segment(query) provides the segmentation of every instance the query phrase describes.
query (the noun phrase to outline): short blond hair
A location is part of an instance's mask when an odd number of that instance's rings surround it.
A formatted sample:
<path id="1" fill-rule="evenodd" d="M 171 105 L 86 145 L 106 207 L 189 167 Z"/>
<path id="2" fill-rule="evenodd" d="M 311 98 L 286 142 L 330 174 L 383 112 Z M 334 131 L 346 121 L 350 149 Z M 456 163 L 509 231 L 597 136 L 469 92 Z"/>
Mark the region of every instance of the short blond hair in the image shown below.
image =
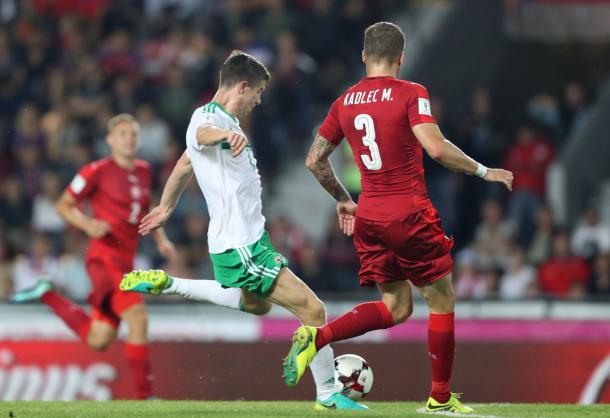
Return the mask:
<path id="1" fill-rule="evenodd" d="M 107 124 L 107 130 L 109 134 L 115 127 L 121 123 L 126 122 L 127 122 L 138 125 L 137 119 L 132 115 L 127 113 L 122 113 L 114 116 L 110 118 Z"/>

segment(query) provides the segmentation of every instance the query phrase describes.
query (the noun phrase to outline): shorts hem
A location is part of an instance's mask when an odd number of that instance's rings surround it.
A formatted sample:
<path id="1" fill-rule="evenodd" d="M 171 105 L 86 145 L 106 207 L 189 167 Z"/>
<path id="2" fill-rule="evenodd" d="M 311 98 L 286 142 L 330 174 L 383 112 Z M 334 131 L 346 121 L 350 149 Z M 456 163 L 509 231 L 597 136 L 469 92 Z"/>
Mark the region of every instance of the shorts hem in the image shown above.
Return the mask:
<path id="1" fill-rule="evenodd" d="M 435 282 L 441 279 L 452 272 L 454 267 L 450 267 L 450 268 L 443 272 L 431 277 L 431 278 L 419 281 L 417 284 L 412 282 L 416 287 L 421 287 Z"/>
<path id="2" fill-rule="evenodd" d="M 450 268 L 442 272 L 427 279 L 418 281 L 417 284 L 408 278 L 400 279 L 387 279 L 378 281 L 373 279 L 360 279 L 360 283 L 359 283 L 361 287 L 372 287 L 377 284 L 392 283 L 410 280 L 415 287 L 421 287 L 435 282 L 443 278 L 448 274 L 452 272 L 453 267 Z"/>
<path id="3" fill-rule="evenodd" d="M 270 280 L 270 285 L 263 291 L 255 291 L 251 292 L 262 298 L 266 298 L 272 291 L 274 288 L 277 281 L 277 279 L 279 275 L 282 271 L 283 269 L 288 267 L 288 263 L 282 263 L 278 272 L 273 278 L 269 278 Z"/>

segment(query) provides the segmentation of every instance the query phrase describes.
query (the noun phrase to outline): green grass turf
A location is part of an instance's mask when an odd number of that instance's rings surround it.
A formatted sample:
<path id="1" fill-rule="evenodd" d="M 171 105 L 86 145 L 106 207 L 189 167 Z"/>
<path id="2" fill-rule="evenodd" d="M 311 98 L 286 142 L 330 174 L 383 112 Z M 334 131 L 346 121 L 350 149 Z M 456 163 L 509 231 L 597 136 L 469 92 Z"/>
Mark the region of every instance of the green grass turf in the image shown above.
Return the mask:
<path id="1" fill-rule="evenodd" d="M 360 416 L 368 418 L 387 418 L 398 417 L 402 418 L 421 417 L 434 414 L 424 414 L 416 412 L 424 404 L 409 402 L 369 402 L 370 410 L 361 412 L 335 411 L 313 411 L 313 402 L 289 402 L 283 401 L 269 402 L 225 401 L 120 401 L 98 402 L 91 401 L 63 402 L 20 401 L 22 402 L 0 402 L 0 418 L 99 418 L 106 417 L 129 418 L 133 417 L 154 418 L 204 418 L 219 417 L 252 418 L 285 417 L 291 418 L 328 416 L 333 417 Z M 487 418 L 500 417 L 571 417 L 610 417 L 610 405 L 596 405 L 588 406 L 553 404 L 469 404 L 475 408 L 474 416 Z M 446 416 L 467 416 L 454 414 Z"/>

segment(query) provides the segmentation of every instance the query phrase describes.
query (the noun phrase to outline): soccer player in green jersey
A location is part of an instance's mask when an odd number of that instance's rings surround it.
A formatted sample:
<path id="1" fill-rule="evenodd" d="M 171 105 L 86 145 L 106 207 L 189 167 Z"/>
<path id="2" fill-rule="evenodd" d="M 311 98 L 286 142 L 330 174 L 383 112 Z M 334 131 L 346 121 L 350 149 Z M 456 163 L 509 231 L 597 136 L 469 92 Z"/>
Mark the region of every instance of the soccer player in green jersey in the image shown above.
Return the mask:
<path id="1" fill-rule="evenodd" d="M 194 111 L 186 135 L 186 150 L 178 161 L 163 190 L 160 204 L 144 217 L 139 227 L 140 234 L 146 235 L 163 225 L 171 215 L 182 192 L 194 174 L 207 203 L 210 219 L 208 243 L 216 281 L 183 279 L 170 276 L 161 270 L 137 271 L 126 274 L 120 286 L 122 290 L 156 294 L 179 294 L 192 299 L 210 301 L 217 304 L 259 315 L 267 313 L 274 302 L 292 312 L 304 325 L 321 326 L 326 322 L 325 307 L 310 288 L 289 269 L 287 259 L 275 250 L 266 231 L 261 199 L 262 188 L 256 160 L 238 120 L 252 111 L 261 101 L 261 97 L 270 79 L 270 74 L 263 64 L 254 57 L 236 50 L 224 63 L 220 71 L 220 86 L 212 101 Z M 338 409 L 361 410 L 366 408 L 341 394 L 342 386 L 336 384 L 334 377 L 334 356 L 331 346 L 325 346 L 312 360 L 311 367 L 317 390 L 316 409 Z M 285 383 L 291 387 L 297 384 L 285 375 Z"/>

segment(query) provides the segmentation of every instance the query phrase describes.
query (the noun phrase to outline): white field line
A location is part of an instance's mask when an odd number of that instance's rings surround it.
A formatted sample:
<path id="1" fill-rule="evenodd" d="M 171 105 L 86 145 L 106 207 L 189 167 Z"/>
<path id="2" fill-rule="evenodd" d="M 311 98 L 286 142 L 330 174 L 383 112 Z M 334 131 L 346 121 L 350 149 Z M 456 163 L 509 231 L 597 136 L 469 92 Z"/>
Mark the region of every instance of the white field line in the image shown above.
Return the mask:
<path id="1" fill-rule="evenodd" d="M 452 417 L 462 417 L 469 418 L 467 417 L 478 418 L 511 418 L 504 416 L 488 415 L 476 414 L 471 413 L 467 414 L 446 411 L 430 412 L 426 411 L 424 407 L 417 409 L 417 412 L 422 414 L 431 415 L 443 416 Z M 489 404 L 481 404 L 481 406 L 488 405 L 489 407 Z M 500 404 L 495 404 L 493 405 L 497 406 Z"/>

